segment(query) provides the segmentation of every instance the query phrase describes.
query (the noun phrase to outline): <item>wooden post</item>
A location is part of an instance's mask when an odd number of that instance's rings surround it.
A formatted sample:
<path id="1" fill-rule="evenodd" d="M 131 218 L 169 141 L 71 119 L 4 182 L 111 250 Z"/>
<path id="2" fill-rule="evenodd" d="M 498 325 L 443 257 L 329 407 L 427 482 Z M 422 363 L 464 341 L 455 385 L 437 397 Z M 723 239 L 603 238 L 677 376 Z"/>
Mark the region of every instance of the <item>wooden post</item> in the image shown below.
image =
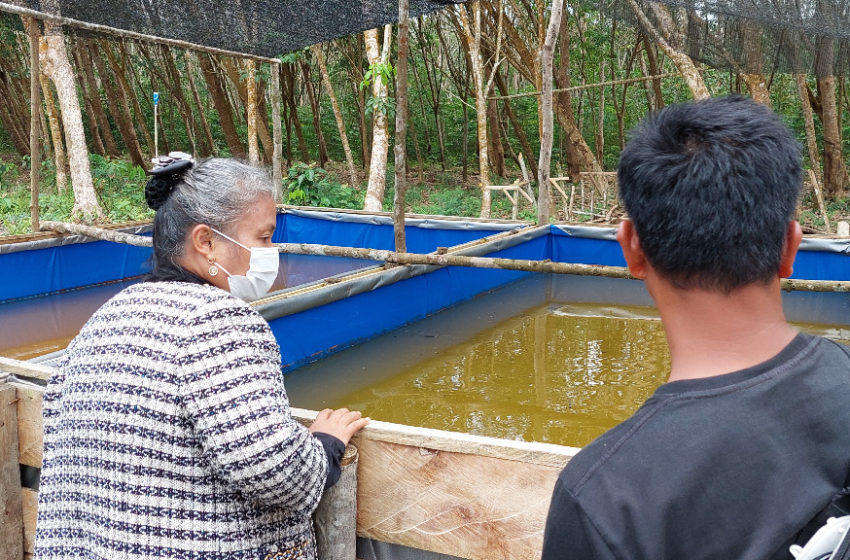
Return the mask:
<path id="1" fill-rule="evenodd" d="M 0 381 L 0 517 L 0 560 L 20 560 L 23 556 L 23 515 L 18 443 L 17 401 L 15 389 L 5 381 Z M 6 377 L 3 373 L 0 377 Z"/>
<path id="2" fill-rule="evenodd" d="M 247 59 L 243 61 L 247 73 L 246 84 L 247 97 L 246 104 L 246 113 L 248 137 L 248 145 L 249 151 L 248 158 L 251 165 L 259 165 L 259 153 L 257 123 L 257 111 L 258 107 L 257 98 L 256 67 L 255 60 Z"/>
<path id="3" fill-rule="evenodd" d="M 325 560 L 356 560 L 357 487 L 358 449 L 354 446 L 348 444 L 341 462 L 341 475 L 339 481 L 325 492 L 314 515 L 318 558 Z"/>
<path id="4" fill-rule="evenodd" d="M 280 62 L 271 64 L 270 90 L 272 111 L 273 137 L 273 180 L 275 187 L 275 202 L 279 204 L 283 203 L 282 196 L 283 192 L 282 187 L 282 171 L 281 167 L 282 153 L 281 99 L 280 80 Z"/>
<path id="5" fill-rule="evenodd" d="M 30 95 L 31 107 L 30 140 L 31 172 L 31 226 L 33 232 L 38 232 L 40 227 L 39 220 L 39 192 L 40 150 L 39 144 L 40 134 L 40 120 L 41 108 L 39 76 L 40 72 L 39 59 L 39 23 L 34 17 L 29 19 L 29 28 L 31 87 Z"/>

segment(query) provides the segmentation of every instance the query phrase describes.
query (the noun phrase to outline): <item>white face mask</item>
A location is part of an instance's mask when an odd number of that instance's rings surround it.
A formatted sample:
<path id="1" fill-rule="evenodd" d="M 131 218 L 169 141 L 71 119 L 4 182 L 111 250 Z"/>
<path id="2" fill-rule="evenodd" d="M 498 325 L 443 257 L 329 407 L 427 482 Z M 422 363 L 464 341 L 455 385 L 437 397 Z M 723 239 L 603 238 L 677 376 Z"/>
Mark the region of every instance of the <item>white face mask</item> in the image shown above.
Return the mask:
<path id="1" fill-rule="evenodd" d="M 216 233 L 245 249 L 251 253 L 249 268 L 245 276 L 233 275 L 222 266 L 217 264 L 228 276 L 228 282 L 231 294 L 246 301 L 252 301 L 263 297 L 271 288 L 277 276 L 279 267 L 279 250 L 275 247 L 248 247 L 215 229 L 210 228 Z"/>

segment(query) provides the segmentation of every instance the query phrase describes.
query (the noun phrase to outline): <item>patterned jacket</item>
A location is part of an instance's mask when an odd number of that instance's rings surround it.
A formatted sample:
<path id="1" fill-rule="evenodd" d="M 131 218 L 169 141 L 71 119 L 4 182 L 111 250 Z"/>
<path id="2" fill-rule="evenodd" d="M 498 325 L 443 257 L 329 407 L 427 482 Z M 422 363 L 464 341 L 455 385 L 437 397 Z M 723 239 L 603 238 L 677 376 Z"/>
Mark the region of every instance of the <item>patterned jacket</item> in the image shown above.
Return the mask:
<path id="1" fill-rule="evenodd" d="M 99 309 L 72 342 L 44 395 L 44 459 L 40 486 L 35 559 L 202 559 L 206 560 L 265 559 L 315 559 L 315 544 L 310 516 L 319 502 L 327 476 L 328 460 L 321 443 L 292 418 L 280 371 L 280 350 L 265 320 L 247 304 L 216 287 L 178 282 L 146 282 L 126 288 Z"/>

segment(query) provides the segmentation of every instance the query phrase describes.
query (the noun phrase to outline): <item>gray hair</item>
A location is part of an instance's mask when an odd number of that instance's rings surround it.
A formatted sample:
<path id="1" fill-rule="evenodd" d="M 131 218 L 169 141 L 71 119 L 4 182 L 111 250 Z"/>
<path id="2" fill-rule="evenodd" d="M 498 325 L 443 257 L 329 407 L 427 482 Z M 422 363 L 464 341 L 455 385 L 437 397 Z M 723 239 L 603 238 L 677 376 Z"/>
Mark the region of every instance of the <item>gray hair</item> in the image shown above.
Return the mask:
<path id="1" fill-rule="evenodd" d="M 242 217 L 251 204 L 263 195 L 274 196 L 274 185 L 267 172 L 234 159 L 213 158 L 202 161 L 175 178 L 174 188 L 164 203 L 156 211 L 153 232 L 154 258 L 153 264 L 154 272 L 161 266 L 169 267 L 176 264 L 175 259 L 183 254 L 188 231 L 197 224 L 205 224 L 222 231 L 229 230 L 231 225 Z"/>

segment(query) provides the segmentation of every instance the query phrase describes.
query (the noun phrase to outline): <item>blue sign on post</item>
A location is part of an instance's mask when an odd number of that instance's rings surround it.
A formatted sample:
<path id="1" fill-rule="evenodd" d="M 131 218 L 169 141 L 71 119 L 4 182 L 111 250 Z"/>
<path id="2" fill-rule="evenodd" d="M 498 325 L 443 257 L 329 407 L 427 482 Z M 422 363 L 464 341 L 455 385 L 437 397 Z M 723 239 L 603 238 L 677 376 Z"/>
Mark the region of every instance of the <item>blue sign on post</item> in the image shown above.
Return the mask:
<path id="1" fill-rule="evenodd" d="M 158 105 L 159 97 L 159 92 L 153 92 L 153 101 L 154 105 Z"/>

